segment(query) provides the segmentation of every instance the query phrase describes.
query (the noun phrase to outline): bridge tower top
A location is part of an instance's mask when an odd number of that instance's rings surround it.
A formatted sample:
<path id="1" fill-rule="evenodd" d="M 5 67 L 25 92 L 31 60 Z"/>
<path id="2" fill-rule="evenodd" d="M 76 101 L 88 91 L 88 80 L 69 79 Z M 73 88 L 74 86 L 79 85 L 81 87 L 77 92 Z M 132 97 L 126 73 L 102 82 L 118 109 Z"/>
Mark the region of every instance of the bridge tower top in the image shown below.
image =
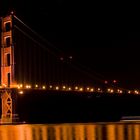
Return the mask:
<path id="1" fill-rule="evenodd" d="M 14 66 L 14 53 L 13 36 L 13 32 L 12 28 L 13 24 L 13 16 L 11 13 L 11 15 L 4 17 L 1 18 L 1 32 L 2 30 L 1 35 L 1 86 L 4 87 L 10 87 L 10 88 L 14 86 L 15 84 Z"/>

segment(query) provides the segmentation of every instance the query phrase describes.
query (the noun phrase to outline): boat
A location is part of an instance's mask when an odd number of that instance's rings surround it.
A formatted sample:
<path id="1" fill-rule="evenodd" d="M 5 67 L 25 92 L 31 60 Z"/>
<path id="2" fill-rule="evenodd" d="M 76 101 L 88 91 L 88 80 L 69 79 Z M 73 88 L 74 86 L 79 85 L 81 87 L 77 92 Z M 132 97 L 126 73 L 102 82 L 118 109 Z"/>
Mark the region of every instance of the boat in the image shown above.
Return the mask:
<path id="1" fill-rule="evenodd" d="M 140 121 L 140 116 L 122 116 L 120 121 Z"/>

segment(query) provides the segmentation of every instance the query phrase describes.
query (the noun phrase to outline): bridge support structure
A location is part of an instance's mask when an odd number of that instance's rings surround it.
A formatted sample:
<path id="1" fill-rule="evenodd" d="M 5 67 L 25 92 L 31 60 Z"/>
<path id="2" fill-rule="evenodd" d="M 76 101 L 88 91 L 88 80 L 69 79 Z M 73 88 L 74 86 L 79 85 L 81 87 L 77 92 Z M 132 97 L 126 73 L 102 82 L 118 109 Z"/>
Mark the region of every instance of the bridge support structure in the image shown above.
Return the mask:
<path id="1" fill-rule="evenodd" d="M 0 121 L 1 124 L 6 123 L 13 123 L 19 121 L 18 114 L 16 114 L 17 97 L 17 90 L 11 88 L 7 89 L 9 88 L 2 88 L 4 89 L 0 89 L 1 106 L 1 113 L 2 113 Z"/>
<path id="2" fill-rule="evenodd" d="M 13 36 L 13 32 L 12 27 L 13 21 L 13 15 L 8 15 L 10 16 L 2 17 L 1 20 L 1 55 L 1 88 L 2 88 L 0 93 L 1 95 L 2 107 L 2 111 L 1 122 L 4 123 L 11 123 L 13 120 L 13 105 L 14 103 L 11 95 L 12 93 L 11 87 L 12 88 L 16 86 L 15 82 L 14 67 L 14 53 Z"/>
<path id="3" fill-rule="evenodd" d="M 13 91 L 9 90 L 4 89 L 3 91 L 2 89 L 1 95 L 2 109 L 1 123 L 12 123 L 13 117 L 13 112 L 12 110 L 13 108 L 12 109 L 13 103 L 11 94 L 12 92 Z"/>

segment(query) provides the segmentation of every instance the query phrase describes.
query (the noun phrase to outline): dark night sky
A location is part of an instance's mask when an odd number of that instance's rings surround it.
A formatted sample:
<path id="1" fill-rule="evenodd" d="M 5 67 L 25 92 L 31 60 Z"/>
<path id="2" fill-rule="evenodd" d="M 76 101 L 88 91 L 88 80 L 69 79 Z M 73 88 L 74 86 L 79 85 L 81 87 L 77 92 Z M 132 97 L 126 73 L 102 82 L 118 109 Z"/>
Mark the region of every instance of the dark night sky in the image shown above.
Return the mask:
<path id="1" fill-rule="evenodd" d="M 21 1 L 14 0 L 9 2 L 5 0 L 2 0 L 5 2 L 0 3 L 0 15 L 3 15 L 7 10 L 7 12 L 11 10 L 11 6 L 15 11 L 16 15 L 32 28 L 49 41 L 53 44 L 60 49 L 64 50 L 67 54 L 72 54 L 74 60 L 87 66 L 94 71 L 99 72 L 110 80 L 113 79 L 117 79 L 120 83 L 120 85 L 130 87 L 135 87 L 139 88 L 140 82 L 140 50 L 140 44 L 139 19 L 139 15 L 140 11 L 136 5 L 138 4 L 118 3 L 105 3 L 101 2 L 95 3 L 88 3 L 87 1 L 79 2 L 81 1 L 76 1 L 50 0 L 49 1 L 45 0 L 34 1 L 30 0 L 19 0 Z"/>

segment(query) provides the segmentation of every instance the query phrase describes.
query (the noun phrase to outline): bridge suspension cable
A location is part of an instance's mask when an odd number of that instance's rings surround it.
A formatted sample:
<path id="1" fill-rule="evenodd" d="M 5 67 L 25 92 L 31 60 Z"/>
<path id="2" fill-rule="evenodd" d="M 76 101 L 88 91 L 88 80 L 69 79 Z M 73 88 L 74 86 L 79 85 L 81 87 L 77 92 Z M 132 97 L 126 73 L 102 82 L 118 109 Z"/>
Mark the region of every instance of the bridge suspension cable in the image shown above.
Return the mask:
<path id="1" fill-rule="evenodd" d="M 53 45 L 53 44 L 48 41 L 40 35 L 26 24 L 16 16 L 14 15 L 15 18 L 27 28 L 33 33 L 39 37 L 39 38 L 48 43 L 52 46 L 56 48 L 55 49 L 59 50 L 59 52 L 64 52 Z M 47 51 L 48 51 L 54 54 L 54 53 L 47 48 L 46 47 L 46 46 L 41 44 L 37 41 L 33 39 L 34 38 L 30 36 L 21 29 L 19 27 L 15 26 L 15 27 L 27 36 L 31 39 L 36 43 L 37 43 L 42 47 L 44 48 L 42 49 L 47 49 Z M 100 77 L 104 77 L 104 76 L 92 70 L 93 73 L 100 76 Z M 55 54 L 55 56 L 56 56 L 56 55 Z"/>
<path id="2" fill-rule="evenodd" d="M 46 43 L 52 47 L 56 50 L 60 52 L 63 52 L 61 50 L 57 48 L 57 47 L 47 40 L 42 36 L 39 34 L 34 30 L 26 24 L 20 19 L 16 16 L 14 14 L 15 19 L 16 19 L 23 25 L 28 29 L 39 38 Z"/>
<path id="3" fill-rule="evenodd" d="M 81 72 L 85 74 L 89 77 L 95 80 L 95 79 L 103 84 L 104 84 L 104 82 L 107 78 L 101 74 L 94 71 L 88 68 L 87 67 L 87 66 L 82 65 L 79 63 L 70 63 L 71 66 L 75 69 L 76 69 Z M 16 16 L 14 14 L 15 19 L 16 19 L 23 25 L 28 29 L 39 38 L 46 43 L 51 46 L 56 50 L 59 52 L 64 53 L 64 52 L 56 47 L 51 43 L 44 38 L 31 28 Z M 50 53 L 57 58 L 58 58 L 58 55 L 53 52 L 55 51 L 51 51 L 50 49 L 47 49 L 49 48 L 38 41 L 36 40 L 32 37 L 17 26 L 14 27 L 17 29 L 30 39 L 40 46 L 46 51 Z M 117 86 L 110 83 L 107 84 L 110 86 L 116 87 L 121 88 Z M 94 76 L 93 74 L 94 72 Z"/>
<path id="4" fill-rule="evenodd" d="M 47 47 L 36 40 L 28 34 L 25 32 L 20 28 L 16 25 L 14 25 L 14 27 L 26 36 L 30 39 L 41 47 L 46 51 L 54 55 L 55 56 L 56 56 L 54 52 L 47 48 Z"/>
<path id="5" fill-rule="evenodd" d="M 100 74 L 96 73 L 92 71 L 92 74 L 93 73 L 97 75 L 98 75 L 98 77 L 94 76 L 96 75 L 91 74 L 91 72 L 89 73 L 90 72 L 84 69 L 87 68 L 79 64 L 79 67 L 77 62 L 77 64 L 75 64 L 71 63 L 71 66 L 75 69 L 85 74 L 89 77 L 95 80 L 97 80 L 101 82 L 102 84 L 104 81 L 104 80 L 100 78 L 99 77 L 99 76 L 102 77 L 104 77 Z M 30 39 L 36 43 L 40 46 L 45 50 L 52 54 L 57 58 L 59 57 L 55 54 L 55 53 L 51 51 L 44 45 L 43 45 L 36 40 L 32 38 L 32 37 L 17 26 L 15 24 L 15 28 L 17 29 L 25 35 Z"/>

